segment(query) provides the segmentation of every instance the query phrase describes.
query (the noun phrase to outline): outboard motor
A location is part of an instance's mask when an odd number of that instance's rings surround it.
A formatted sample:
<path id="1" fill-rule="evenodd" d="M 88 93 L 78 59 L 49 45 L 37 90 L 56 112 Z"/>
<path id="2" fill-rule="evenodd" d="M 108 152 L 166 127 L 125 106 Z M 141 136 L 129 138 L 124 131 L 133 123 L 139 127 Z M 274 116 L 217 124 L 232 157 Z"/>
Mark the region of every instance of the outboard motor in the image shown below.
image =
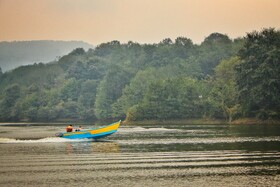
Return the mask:
<path id="1" fill-rule="evenodd" d="M 63 137 L 63 133 L 59 132 L 61 133 L 56 133 L 55 136 L 58 137 Z"/>

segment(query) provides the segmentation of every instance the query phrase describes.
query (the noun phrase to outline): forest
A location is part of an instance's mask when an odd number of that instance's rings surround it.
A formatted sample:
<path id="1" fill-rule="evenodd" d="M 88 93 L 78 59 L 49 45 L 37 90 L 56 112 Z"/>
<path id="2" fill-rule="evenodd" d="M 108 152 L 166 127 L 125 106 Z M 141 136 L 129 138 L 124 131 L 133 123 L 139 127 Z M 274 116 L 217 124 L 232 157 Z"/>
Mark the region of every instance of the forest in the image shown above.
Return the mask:
<path id="1" fill-rule="evenodd" d="M 61 57 L 56 61 L 45 64 L 41 63 L 19 67 L 9 72 L 0 72 L 0 121 L 42 121 L 47 122 L 69 120 L 93 121 L 107 119 L 125 119 L 129 121 L 156 120 L 199 119 L 206 118 L 227 120 L 229 122 L 242 118 L 256 118 L 262 120 L 280 120 L 280 31 L 273 28 L 267 28 L 260 31 L 252 31 L 242 38 L 231 39 L 225 34 L 213 33 L 206 37 L 201 44 L 194 44 L 191 39 L 184 37 L 178 37 L 173 41 L 167 38 L 156 44 L 141 44 L 130 41 L 126 43 L 115 41 L 104 43 L 86 51 L 82 48 L 77 48 L 67 55 Z"/>

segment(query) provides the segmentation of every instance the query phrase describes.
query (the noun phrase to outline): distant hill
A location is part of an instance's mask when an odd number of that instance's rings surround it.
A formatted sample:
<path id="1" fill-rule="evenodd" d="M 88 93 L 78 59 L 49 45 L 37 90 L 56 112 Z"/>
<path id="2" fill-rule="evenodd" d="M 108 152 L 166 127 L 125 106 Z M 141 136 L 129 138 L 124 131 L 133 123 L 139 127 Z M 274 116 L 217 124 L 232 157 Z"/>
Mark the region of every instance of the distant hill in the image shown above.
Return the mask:
<path id="1" fill-rule="evenodd" d="M 13 69 L 20 66 L 25 65 L 37 63 L 45 63 L 53 61 L 59 57 L 67 54 L 72 51 L 76 48 L 83 48 L 87 50 L 94 47 L 92 45 L 81 41 L 60 41 L 42 40 L 37 41 L 24 41 L 4 42 L 0 42 L 0 66 L 3 72 Z"/>

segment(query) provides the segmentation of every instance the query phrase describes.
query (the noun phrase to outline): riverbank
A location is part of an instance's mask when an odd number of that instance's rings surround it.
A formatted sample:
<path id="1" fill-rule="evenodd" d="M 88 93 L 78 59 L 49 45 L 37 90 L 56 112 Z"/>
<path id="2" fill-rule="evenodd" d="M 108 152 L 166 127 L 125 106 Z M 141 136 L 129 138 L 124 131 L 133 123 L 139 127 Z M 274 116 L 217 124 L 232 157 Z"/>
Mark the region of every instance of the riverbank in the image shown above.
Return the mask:
<path id="1" fill-rule="evenodd" d="M 127 125 L 136 125 L 134 126 L 149 125 L 168 124 L 173 125 L 171 124 L 181 125 L 179 124 L 186 125 L 192 125 L 207 124 L 211 125 L 212 124 L 223 124 L 228 123 L 224 120 L 210 119 L 181 119 L 179 120 L 151 120 L 133 121 L 126 121 L 126 120 L 122 122 L 122 124 Z"/>
<path id="2" fill-rule="evenodd" d="M 263 120 L 252 118 L 241 118 L 243 119 L 238 119 L 233 121 L 231 124 L 236 125 L 245 125 L 243 124 L 252 125 L 267 125 L 269 124 L 280 125 L 280 120 Z"/>
<path id="3" fill-rule="evenodd" d="M 238 125 L 264 125 L 269 124 L 280 125 L 280 120 L 263 120 L 252 118 L 246 118 L 238 119 L 231 122 L 233 123 L 229 123 L 225 120 L 219 119 L 203 118 L 205 119 L 191 119 L 159 120 L 153 120 L 131 121 L 125 121 L 127 120 L 122 121 L 122 125 L 134 126 L 149 125 L 155 125 L 162 124 L 166 125 L 170 124 L 170 125 L 174 124 L 179 125 L 177 124 L 188 125 L 217 125 L 221 124 Z M 0 122 L 0 126 L 11 125 L 21 125 L 25 126 L 32 125 L 68 125 L 71 123 L 67 122 L 63 122 L 59 121 L 60 122 Z M 114 122 L 115 121 L 109 120 L 111 121 L 108 120 L 104 121 L 84 122 L 80 121 L 72 124 L 78 125 L 80 124 L 82 125 L 86 124 L 107 125 Z"/>
<path id="4" fill-rule="evenodd" d="M 217 125 L 221 124 L 238 125 L 260 125 L 271 124 L 280 125 L 280 121 L 278 120 L 261 120 L 253 118 L 244 118 L 232 121 L 233 122 L 229 123 L 225 120 L 217 119 L 206 118 L 204 119 L 191 119 L 171 120 L 153 120 L 133 121 L 123 121 L 122 124 L 125 125 L 136 125 L 134 126 L 140 125 L 138 126 L 145 125 L 150 125 L 167 124 L 171 124 L 198 125 L 213 125 L 213 124 Z"/>

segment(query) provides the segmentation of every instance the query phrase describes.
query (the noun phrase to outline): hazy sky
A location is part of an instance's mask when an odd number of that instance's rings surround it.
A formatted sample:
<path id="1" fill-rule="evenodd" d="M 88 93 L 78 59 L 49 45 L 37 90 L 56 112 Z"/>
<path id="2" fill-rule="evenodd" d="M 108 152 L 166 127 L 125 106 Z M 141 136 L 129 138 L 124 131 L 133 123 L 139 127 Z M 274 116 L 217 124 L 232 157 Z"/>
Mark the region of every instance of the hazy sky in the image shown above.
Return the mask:
<path id="1" fill-rule="evenodd" d="M 230 38 L 234 38 L 247 35 L 245 34 L 254 30 L 259 31 L 264 28 L 271 27 L 280 28 L 280 0 L 0 0 L 0 41 L 29 40 L 82 40 L 95 45 L 105 42 L 116 40 L 123 42 L 132 41 L 142 43 L 157 43 L 165 38 L 175 39 L 179 36 L 183 36 L 192 39 L 194 43 L 199 43 L 211 33 L 216 32 L 227 34 Z"/>

